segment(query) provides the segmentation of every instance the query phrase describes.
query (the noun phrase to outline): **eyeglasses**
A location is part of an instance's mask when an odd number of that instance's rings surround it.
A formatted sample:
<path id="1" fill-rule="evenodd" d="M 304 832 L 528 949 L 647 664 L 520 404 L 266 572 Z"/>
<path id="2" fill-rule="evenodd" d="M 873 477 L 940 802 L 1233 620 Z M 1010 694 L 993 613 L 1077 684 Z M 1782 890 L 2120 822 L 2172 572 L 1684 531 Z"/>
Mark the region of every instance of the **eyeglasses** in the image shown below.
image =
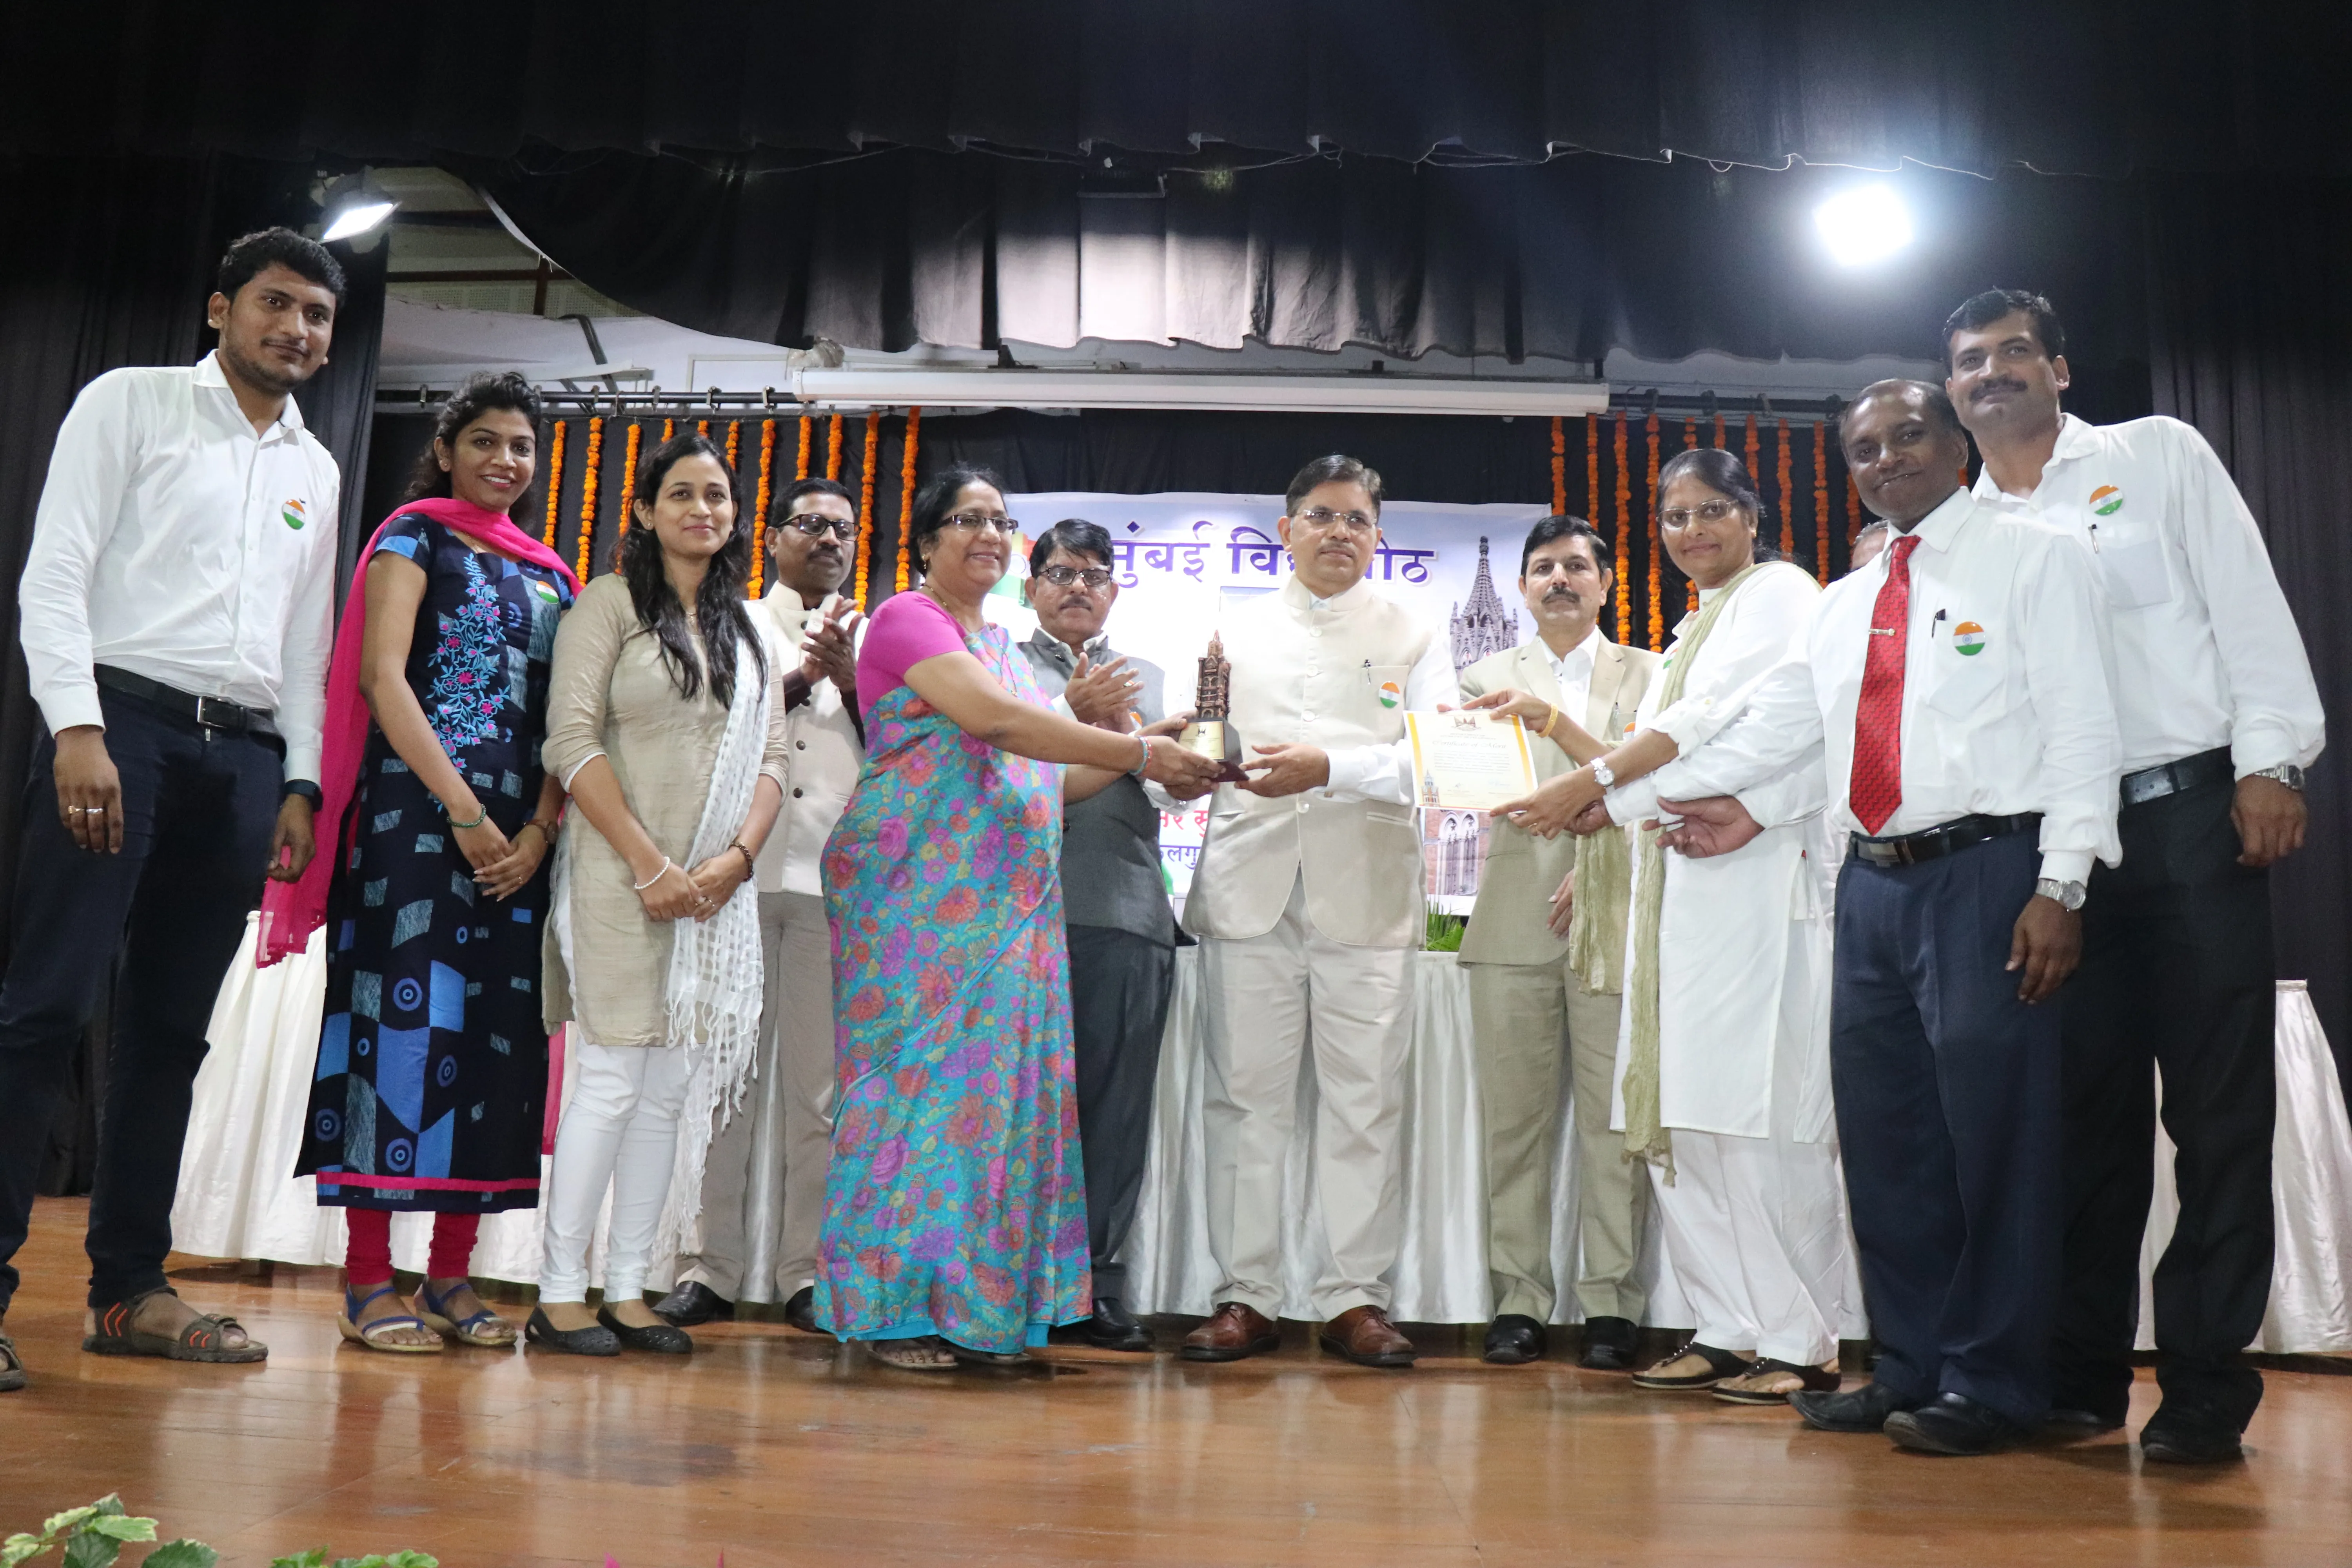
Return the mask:
<path id="1" fill-rule="evenodd" d="M 1045 582 L 1058 587 L 1066 587 L 1076 584 L 1082 584 L 1090 590 L 1098 590 L 1110 584 L 1113 580 L 1113 573 L 1104 568 L 1076 568 L 1065 565 L 1055 565 L 1043 569 L 1037 575 Z"/>
<path id="2" fill-rule="evenodd" d="M 977 512 L 961 512 L 949 515 L 943 521 L 943 526 L 951 527 L 965 532 L 975 533 L 991 527 L 1008 537 L 1020 527 L 1015 521 L 1005 515 Z"/>
<path id="3" fill-rule="evenodd" d="M 1343 527 L 1351 533 L 1360 535 L 1372 531 L 1377 526 L 1377 520 L 1369 514 L 1359 511 L 1339 512 L 1322 508 L 1316 508 L 1298 513 L 1293 521 L 1319 532 Z"/>
<path id="4" fill-rule="evenodd" d="M 1688 526 L 1694 519 L 1710 524 L 1721 522 L 1741 510 L 1737 502 L 1727 500 L 1709 500 L 1696 509 L 1673 509 L 1661 511 L 1659 518 L 1662 527 L 1678 530 Z"/>
<path id="5" fill-rule="evenodd" d="M 813 539 L 821 539 L 828 533 L 846 542 L 855 536 L 857 525 L 855 521 L 829 517 L 820 514 L 797 514 L 782 521 L 780 526 L 792 528 Z"/>

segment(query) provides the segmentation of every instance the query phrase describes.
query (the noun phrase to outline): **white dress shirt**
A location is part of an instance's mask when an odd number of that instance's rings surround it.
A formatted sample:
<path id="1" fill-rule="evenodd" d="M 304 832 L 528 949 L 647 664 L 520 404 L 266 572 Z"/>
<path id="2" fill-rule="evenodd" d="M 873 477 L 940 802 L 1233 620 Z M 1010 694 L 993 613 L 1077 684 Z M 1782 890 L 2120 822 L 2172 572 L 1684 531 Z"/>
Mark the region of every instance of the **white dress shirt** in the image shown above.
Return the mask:
<path id="1" fill-rule="evenodd" d="M 2325 745 L 2324 715 L 2305 648 L 2256 524 L 2220 459 L 2195 427 L 2161 416 L 2100 427 L 2068 414 L 2036 490 L 2024 498 L 2003 493 L 1987 468 L 1977 482 L 1975 497 L 1988 506 L 2063 528 L 2093 548 L 2112 616 L 2117 713 L 2126 773 L 2228 746 L 2239 777 L 2285 763 L 2308 767 Z"/>
<path id="2" fill-rule="evenodd" d="M 1561 691 L 1560 711 L 1580 721 L 1587 714 L 1597 651 L 1603 640 L 1597 623 L 1585 638 L 1565 653 L 1549 656 L 1552 671 Z M 1606 742 L 1616 737 L 1601 737 Z"/>
<path id="3" fill-rule="evenodd" d="M 1412 744 L 1409 736 L 1391 744 L 1332 748 L 1328 751 L 1329 778 L 1320 793 L 1330 798 L 1412 805 L 1416 800 Z M 1462 702 L 1448 637 L 1434 637 L 1406 674 L 1403 710 L 1433 714 L 1440 706 L 1457 708 Z M 1331 614 L 1337 599 L 1311 598 L 1310 618 Z M 1585 678 L 1588 689 L 1591 669 L 1588 657 Z"/>
<path id="4" fill-rule="evenodd" d="M 33 692 L 52 731 L 104 722 L 92 666 L 110 665 L 189 692 L 270 711 L 286 744 L 285 778 L 318 780 L 325 679 L 331 647 L 340 479 L 333 458 L 308 431 L 291 398 L 278 421 L 259 436 L 244 415 L 212 354 L 192 367 L 123 368 L 102 374 L 81 391 L 59 428 L 19 587 L 21 636 Z"/>
<path id="5" fill-rule="evenodd" d="M 2100 630 L 2105 609 L 2088 551 L 2055 529 L 2008 517 L 1959 490 L 1915 526 L 1900 736 L 1902 800 L 1880 835 L 1911 835 L 1968 815 L 2042 814 L 2042 876 L 2086 882 L 2094 858 L 2117 863 L 2120 750 Z M 1674 800 L 1736 794 L 1772 776 L 1817 744 L 1822 747 L 1832 823 L 1839 831 L 1864 831 L 1849 806 L 1858 706 L 1876 599 L 1892 566 L 1894 550 L 1827 587 L 1783 661 L 1730 699 L 1678 704 L 1656 727 L 1675 739 L 1683 754 L 1654 775 L 1657 793 Z"/>

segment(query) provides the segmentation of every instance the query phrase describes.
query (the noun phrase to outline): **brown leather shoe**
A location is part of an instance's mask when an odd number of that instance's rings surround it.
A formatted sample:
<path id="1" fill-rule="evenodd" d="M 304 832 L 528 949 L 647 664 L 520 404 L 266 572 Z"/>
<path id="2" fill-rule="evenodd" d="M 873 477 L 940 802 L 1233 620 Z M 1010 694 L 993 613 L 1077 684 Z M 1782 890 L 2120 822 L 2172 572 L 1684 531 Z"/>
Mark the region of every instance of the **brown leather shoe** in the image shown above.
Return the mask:
<path id="1" fill-rule="evenodd" d="M 1392 1325 L 1381 1309 L 1366 1304 L 1348 1310 L 1323 1325 L 1319 1338 L 1323 1349 L 1362 1365 L 1381 1367 L 1402 1367 L 1412 1365 L 1417 1354 L 1412 1342 Z"/>
<path id="2" fill-rule="evenodd" d="M 1184 1338 L 1179 1352 L 1183 1359 L 1208 1362 L 1232 1362 L 1280 1348 L 1280 1335 L 1276 1324 L 1244 1303 L 1229 1301 L 1219 1303 L 1213 1315 Z"/>

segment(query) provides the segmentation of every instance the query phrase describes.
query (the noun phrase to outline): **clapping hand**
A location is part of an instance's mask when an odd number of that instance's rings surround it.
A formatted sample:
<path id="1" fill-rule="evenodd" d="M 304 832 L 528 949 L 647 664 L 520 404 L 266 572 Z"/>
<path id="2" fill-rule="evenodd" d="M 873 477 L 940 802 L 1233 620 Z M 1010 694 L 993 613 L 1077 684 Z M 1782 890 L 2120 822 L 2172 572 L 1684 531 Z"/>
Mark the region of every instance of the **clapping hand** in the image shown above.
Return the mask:
<path id="1" fill-rule="evenodd" d="M 829 678 L 845 698 L 854 692 L 856 684 L 856 632 L 864 616 L 847 601 L 835 595 L 824 607 L 823 618 L 808 632 L 802 645 L 802 673 L 812 685 Z"/>
<path id="2" fill-rule="evenodd" d="M 1143 685 L 1140 677 L 1127 669 L 1125 656 L 1117 656 L 1098 666 L 1092 664 L 1091 656 L 1082 653 L 1063 693 L 1074 717 L 1080 722 L 1125 733 L 1129 731 L 1134 711 L 1133 704 Z"/>
<path id="3" fill-rule="evenodd" d="M 1678 816 L 1683 820 L 1661 830 L 1658 840 L 1661 848 L 1674 849 L 1693 859 L 1716 857 L 1738 849 L 1758 837 L 1763 828 L 1735 796 L 1718 796 L 1686 802 L 1658 801 L 1661 815 Z"/>

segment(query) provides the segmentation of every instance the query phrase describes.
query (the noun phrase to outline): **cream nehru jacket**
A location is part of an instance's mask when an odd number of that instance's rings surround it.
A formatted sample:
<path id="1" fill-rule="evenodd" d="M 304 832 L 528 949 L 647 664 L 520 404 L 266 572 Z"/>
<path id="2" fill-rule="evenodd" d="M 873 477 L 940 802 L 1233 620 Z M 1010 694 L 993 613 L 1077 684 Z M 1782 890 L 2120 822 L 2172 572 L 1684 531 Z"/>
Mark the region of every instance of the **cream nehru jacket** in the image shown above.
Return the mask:
<path id="1" fill-rule="evenodd" d="M 755 886 L 759 892 L 822 893 L 820 865 L 823 847 L 852 793 L 862 768 L 865 753 L 855 722 L 836 685 L 828 678 L 814 685 L 808 700 L 786 715 L 789 780 L 779 817 L 755 864 Z M 803 637 L 822 619 L 822 611 L 803 608 L 797 592 L 778 584 L 757 604 L 752 616 L 769 633 L 770 658 L 797 668 Z"/>
<path id="2" fill-rule="evenodd" d="M 1423 860 L 1413 810 L 1410 805 L 1331 797 L 1320 790 L 1267 799 L 1221 784 L 1213 795 L 1207 833 L 1186 903 L 1184 928 L 1195 935 L 1235 940 L 1264 936 L 1279 921 L 1296 879 L 1303 879 L 1307 913 L 1319 933 L 1345 944 L 1387 948 L 1415 947 L 1423 939 Z M 1328 749 L 1392 744 L 1404 738 L 1407 675 L 1428 648 L 1433 630 L 1360 582 L 1315 615 L 1313 599 L 1294 575 L 1279 591 L 1253 599 L 1225 616 L 1220 629 L 1231 670 L 1231 716 L 1245 746 L 1297 742 Z"/>

